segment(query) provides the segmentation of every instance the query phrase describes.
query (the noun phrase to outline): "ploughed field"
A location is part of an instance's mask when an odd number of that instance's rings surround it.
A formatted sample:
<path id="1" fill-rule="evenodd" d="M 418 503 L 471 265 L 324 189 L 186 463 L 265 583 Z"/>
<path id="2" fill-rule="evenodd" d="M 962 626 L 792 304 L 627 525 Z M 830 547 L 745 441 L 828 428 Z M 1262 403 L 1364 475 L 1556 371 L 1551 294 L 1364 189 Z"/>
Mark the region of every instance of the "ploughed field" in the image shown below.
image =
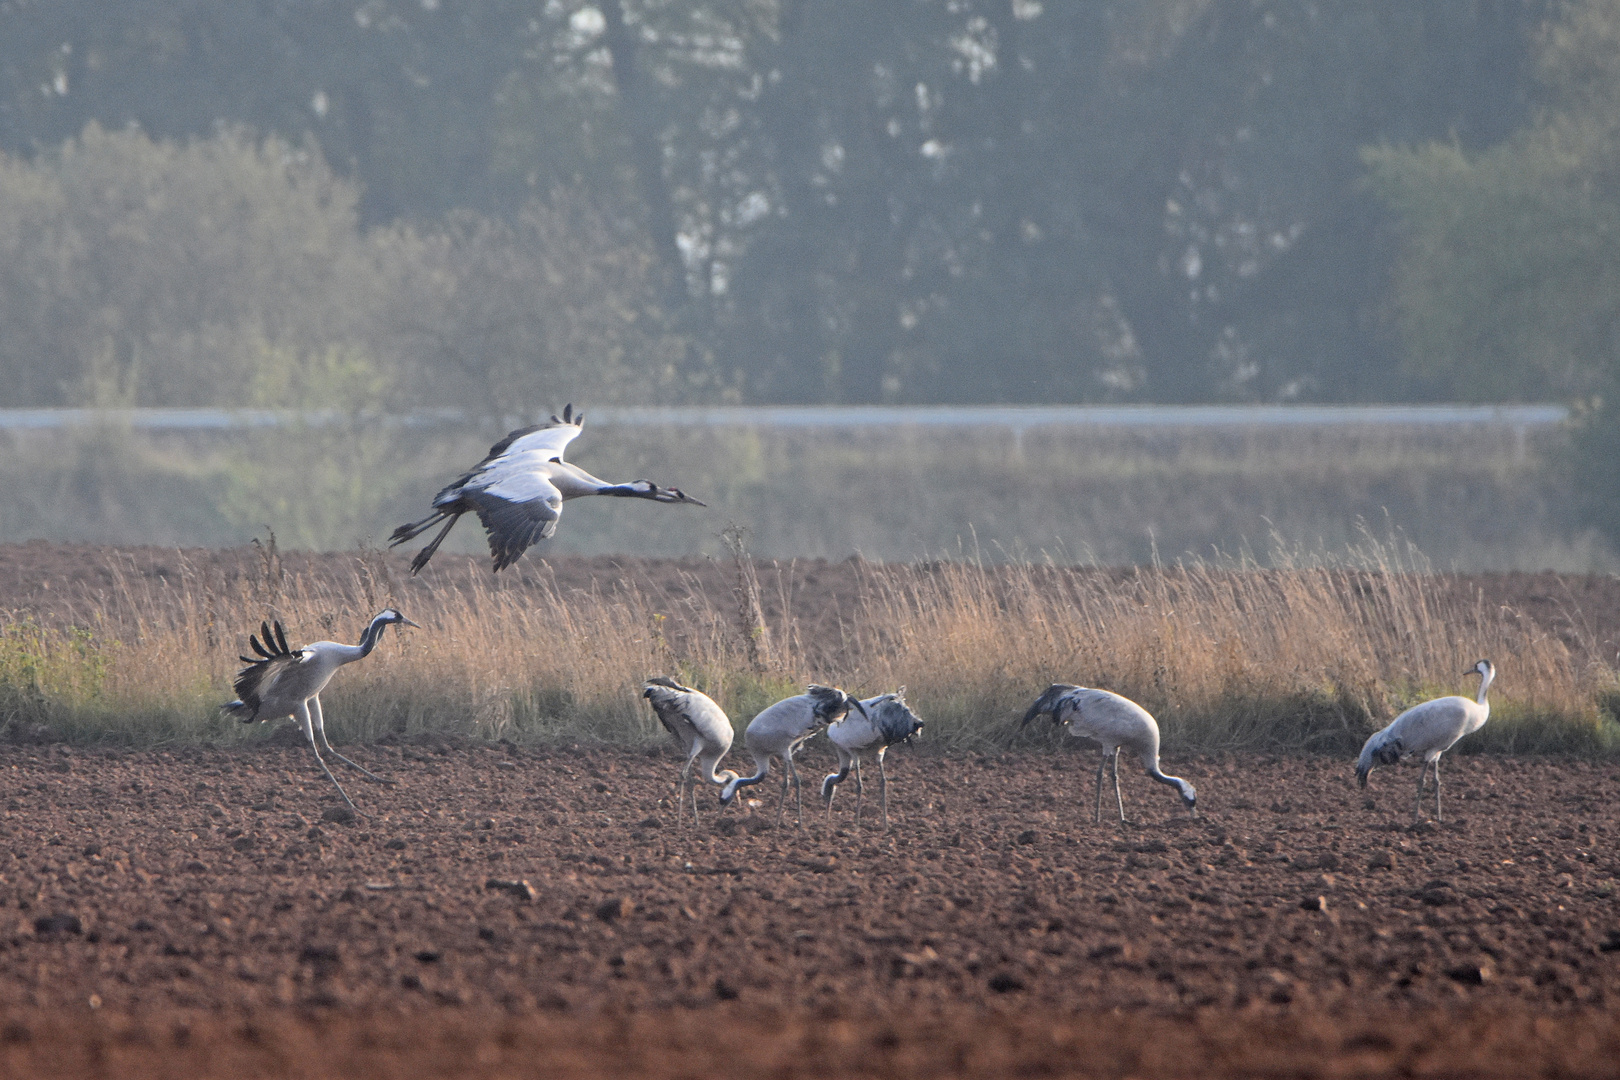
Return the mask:
<path id="1" fill-rule="evenodd" d="M 813 792 L 832 760 L 822 739 L 803 754 L 804 822 L 776 824 L 777 775 L 719 814 L 713 787 L 700 792 L 700 824 L 675 821 L 676 752 L 413 743 L 341 748 L 400 785 L 349 784 L 362 816 L 349 822 L 307 749 L 293 744 L 129 752 L 36 744 L 0 746 L 0 1074 L 25 1075 L 610 1075 L 1140 1075 L 1613 1074 L 1620 1056 L 1620 811 L 1615 763 L 1448 756 L 1445 823 L 1411 824 L 1415 767 L 1378 771 L 1363 793 L 1347 761 L 1297 757 L 1168 757 L 1164 766 L 1199 786 L 1198 817 L 1131 766 L 1123 778 L 1131 826 L 1089 820 L 1096 755 L 1072 738 L 1045 752 L 943 754 L 918 745 L 890 753 L 892 832 L 875 828 L 876 770 L 868 775 L 865 825 L 856 827 L 853 778 L 827 821 Z"/>

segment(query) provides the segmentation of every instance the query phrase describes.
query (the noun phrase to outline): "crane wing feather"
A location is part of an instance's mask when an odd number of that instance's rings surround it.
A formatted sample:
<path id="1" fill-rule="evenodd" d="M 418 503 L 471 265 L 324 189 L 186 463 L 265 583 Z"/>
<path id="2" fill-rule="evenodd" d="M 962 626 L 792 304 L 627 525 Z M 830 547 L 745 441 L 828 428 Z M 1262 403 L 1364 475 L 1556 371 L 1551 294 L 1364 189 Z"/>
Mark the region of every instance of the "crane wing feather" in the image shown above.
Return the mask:
<path id="1" fill-rule="evenodd" d="M 581 423 L 565 423 L 554 419 L 553 423 L 528 427 L 513 431 L 491 447 L 486 463 L 503 456 L 522 453 L 542 452 L 550 459 L 561 460 L 567 445 L 582 432 Z"/>
<path id="2" fill-rule="evenodd" d="M 466 494 L 485 529 L 495 570 L 499 571 L 514 562 L 533 544 L 552 535 L 555 531 L 561 510 L 561 496 L 552 487 L 550 498 L 513 502 L 488 490 L 468 490 Z"/>

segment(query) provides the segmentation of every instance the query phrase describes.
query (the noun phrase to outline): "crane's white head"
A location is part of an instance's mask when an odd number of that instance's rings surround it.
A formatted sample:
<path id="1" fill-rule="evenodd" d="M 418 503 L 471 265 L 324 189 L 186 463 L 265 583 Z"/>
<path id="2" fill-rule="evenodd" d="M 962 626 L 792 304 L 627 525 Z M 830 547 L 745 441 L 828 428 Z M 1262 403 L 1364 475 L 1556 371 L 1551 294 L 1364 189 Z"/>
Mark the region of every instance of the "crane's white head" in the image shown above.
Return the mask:
<path id="1" fill-rule="evenodd" d="M 1467 674 L 1476 673 L 1482 676 L 1484 680 L 1489 681 L 1494 678 L 1495 669 L 1493 663 L 1487 659 L 1481 659 L 1474 665 L 1463 673 Z"/>

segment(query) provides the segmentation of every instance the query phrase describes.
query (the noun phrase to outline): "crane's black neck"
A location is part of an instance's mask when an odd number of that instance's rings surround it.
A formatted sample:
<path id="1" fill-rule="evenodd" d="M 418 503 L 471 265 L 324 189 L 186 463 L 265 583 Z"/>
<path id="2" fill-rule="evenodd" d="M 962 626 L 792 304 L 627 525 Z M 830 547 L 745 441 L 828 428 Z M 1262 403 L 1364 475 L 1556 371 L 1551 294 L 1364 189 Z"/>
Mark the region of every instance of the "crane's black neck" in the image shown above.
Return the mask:
<path id="1" fill-rule="evenodd" d="M 383 615 L 378 615 L 368 626 L 362 634 L 359 644 L 360 657 L 366 657 L 375 647 L 389 623 Z"/>

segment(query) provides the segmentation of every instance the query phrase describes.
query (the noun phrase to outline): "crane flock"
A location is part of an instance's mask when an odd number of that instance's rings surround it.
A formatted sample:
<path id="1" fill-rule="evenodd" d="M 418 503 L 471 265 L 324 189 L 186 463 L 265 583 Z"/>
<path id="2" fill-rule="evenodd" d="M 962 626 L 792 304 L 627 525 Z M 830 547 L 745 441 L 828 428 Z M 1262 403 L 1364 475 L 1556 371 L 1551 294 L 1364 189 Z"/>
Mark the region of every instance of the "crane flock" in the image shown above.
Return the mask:
<path id="1" fill-rule="evenodd" d="M 814 736 L 825 729 L 837 756 L 838 770 L 825 776 L 820 791 L 830 821 L 835 792 L 853 770 L 856 777 L 856 824 L 860 823 L 863 793 L 862 760 L 875 757 L 879 767 L 882 826 L 889 830 L 885 753 L 891 746 L 913 741 L 925 724 L 904 701 L 905 688 L 862 700 L 834 687 L 815 684 L 760 711 L 744 728 L 744 744 L 757 766 L 748 776 L 716 768 L 733 746 L 735 728 L 726 713 L 711 697 L 668 676 L 647 678 L 642 695 L 686 756 L 677 787 L 677 822 L 690 802 L 693 824 L 698 816 L 697 781 L 718 785 L 721 809 L 732 805 L 740 789 L 764 782 L 774 759 L 781 759 L 783 776 L 776 823 L 783 818 L 789 786 L 794 790 L 797 820 L 802 824 L 802 787 L 794 755 Z M 548 423 L 516 429 L 492 446 L 484 459 L 435 495 L 430 515 L 395 529 L 389 546 L 402 544 L 438 525 L 438 531 L 411 561 L 412 574 L 422 571 L 462 514 L 475 513 L 485 529 L 495 573 L 511 565 L 533 545 L 554 535 L 565 500 L 589 496 L 606 496 L 705 506 L 679 489 L 648 482 L 608 483 L 563 460 L 564 449 L 582 432 L 584 415 L 569 405 Z M 393 784 L 336 751 L 327 740 L 319 695 L 339 668 L 369 656 L 389 625 L 419 626 L 390 606 L 372 618 L 356 646 L 321 640 L 292 650 L 281 622 L 263 621 L 233 685 L 238 697 L 221 708 L 243 722 L 295 719 L 320 765 L 351 810 L 355 806 L 322 756 L 322 750 L 375 783 Z M 1119 772 L 1120 751 L 1131 750 L 1152 780 L 1175 789 L 1188 814 L 1196 815 L 1197 793 L 1193 783 L 1159 768 L 1160 730 L 1155 718 L 1136 702 L 1107 690 L 1054 682 L 1029 706 L 1018 727 L 1046 714 L 1071 736 L 1091 739 L 1100 746 L 1093 821 L 1101 823 L 1104 781 L 1110 766 L 1120 823 L 1127 823 Z M 1364 789 L 1373 770 L 1408 757 L 1422 758 L 1414 817 L 1421 818 L 1423 793 L 1430 768 L 1434 774 L 1436 820 L 1441 820 L 1440 755 L 1487 722 L 1494 664 L 1482 659 L 1467 671 L 1482 676 L 1476 699 L 1449 695 L 1412 706 L 1367 740 L 1354 771 Z"/>

